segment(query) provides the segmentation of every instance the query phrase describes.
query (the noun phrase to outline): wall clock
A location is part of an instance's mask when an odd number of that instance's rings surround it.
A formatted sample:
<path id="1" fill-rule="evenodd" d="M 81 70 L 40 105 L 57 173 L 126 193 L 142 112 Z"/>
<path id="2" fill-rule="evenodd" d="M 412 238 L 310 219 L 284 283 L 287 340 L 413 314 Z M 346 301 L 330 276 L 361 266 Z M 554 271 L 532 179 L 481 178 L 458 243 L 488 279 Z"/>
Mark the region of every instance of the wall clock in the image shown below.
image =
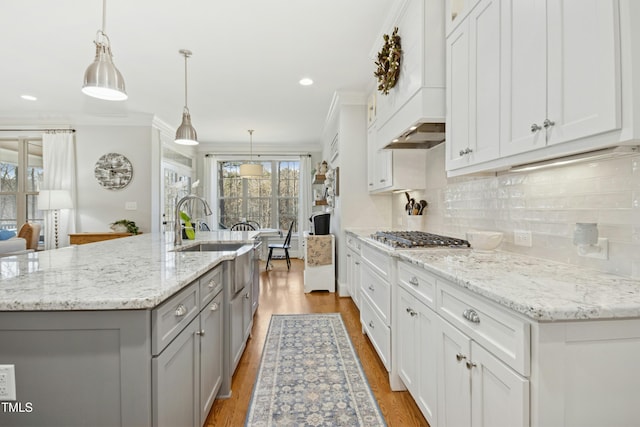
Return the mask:
<path id="1" fill-rule="evenodd" d="M 122 154 L 114 153 L 107 153 L 99 158 L 95 165 L 94 174 L 101 186 L 107 189 L 114 190 L 121 189 L 127 186 L 132 179 L 133 169 L 131 162 Z"/>

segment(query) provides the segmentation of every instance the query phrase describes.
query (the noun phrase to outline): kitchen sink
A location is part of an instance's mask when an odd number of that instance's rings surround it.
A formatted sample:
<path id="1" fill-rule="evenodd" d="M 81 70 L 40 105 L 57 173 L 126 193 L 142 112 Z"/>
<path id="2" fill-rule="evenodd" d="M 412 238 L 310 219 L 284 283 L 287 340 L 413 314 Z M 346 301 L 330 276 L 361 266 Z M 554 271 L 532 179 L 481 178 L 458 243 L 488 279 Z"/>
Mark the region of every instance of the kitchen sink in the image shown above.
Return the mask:
<path id="1" fill-rule="evenodd" d="M 191 246 L 182 248 L 176 248 L 175 251 L 188 252 L 194 252 L 217 251 L 236 251 L 244 246 L 250 246 L 250 244 L 244 243 L 202 243 L 195 245 Z"/>

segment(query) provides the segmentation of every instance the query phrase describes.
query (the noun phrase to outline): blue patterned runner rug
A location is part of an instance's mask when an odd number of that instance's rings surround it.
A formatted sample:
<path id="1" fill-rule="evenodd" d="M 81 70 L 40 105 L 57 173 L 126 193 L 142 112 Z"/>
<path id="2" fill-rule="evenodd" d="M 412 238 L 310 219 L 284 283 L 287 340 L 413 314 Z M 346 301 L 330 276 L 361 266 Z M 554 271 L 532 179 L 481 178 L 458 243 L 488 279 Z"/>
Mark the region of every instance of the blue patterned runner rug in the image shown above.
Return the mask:
<path id="1" fill-rule="evenodd" d="M 386 425 L 339 313 L 328 314 L 272 315 L 245 425 L 253 427 L 284 426 L 360 426 L 373 427 Z"/>

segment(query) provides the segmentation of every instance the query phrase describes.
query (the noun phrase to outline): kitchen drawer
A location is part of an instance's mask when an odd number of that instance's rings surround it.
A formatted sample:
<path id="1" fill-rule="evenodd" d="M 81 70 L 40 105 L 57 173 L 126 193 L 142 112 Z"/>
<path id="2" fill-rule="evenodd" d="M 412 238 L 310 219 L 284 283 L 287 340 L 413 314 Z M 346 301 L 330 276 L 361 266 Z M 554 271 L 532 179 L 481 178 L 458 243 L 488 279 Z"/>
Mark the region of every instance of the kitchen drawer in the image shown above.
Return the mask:
<path id="1" fill-rule="evenodd" d="M 385 324 L 386 325 L 390 325 L 390 302 L 391 300 L 390 287 L 389 283 L 376 274 L 369 266 L 365 266 L 361 272 L 361 293 L 367 296 L 370 300 L 371 304 Z"/>
<path id="2" fill-rule="evenodd" d="M 364 328 L 386 369 L 390 372 L 390 350 L 391 344 L 390 329 L 378 315 L 376 311 L 371 305 L 369 298 L 364 297 L 361 301 L 362 306 L 360 315 L 362 324 Z"/>
<path id="3" fill-rule="evenodd" d="M 223 265 L 222 263 L 199 278 L 200 305 L 200 309 L 203 309 L 223 288 L 223 284 L 224 276 Z"/>
<path id="4" fill-rule="evenodd" d="M 435 310 L 436 280 L 435 276 L 421 268 L 406 262 L 398 262 L 397 279 L 399 284 L 401 284 L 423 303 L 430 308 Z"/>
<path id="5" fill-rule="evenodd" d="M 469 336 L 523 376 L 529 376 L 530 370 L 530 324 L 525 320 L 510 314 L 506 308 L 502 308 L 481 297 L 468 292 L 454 285 L 438 280 L 437 285 L 437 310 L 438 314 Z"/>
<path id="6" fill-rule="evenodd" d="M 351 234 L 346 234 L 346 246 L 351 249 L 358 254 L 362 253 L 361 252 L 361 246 L 362 244 L 358 237 L 355 236 Z"/>
<path id="7" fill-rule="evenodd" d="M 158 355 L 184 328 L 190 321 L 196 317 L 199 312 L 199 283 L 197 281 L 188 286 L 152 311 L 152 351 L 153 355 Z"/>
<path id="8" fill-rule="evenodd" d="M 362 259 L 374 270 L 381 276 L 388 281 L 390 281 L 391 275 L 391 256 L 387 253 L 381 250 L 376 249 L 366 244 L 364 244 L 361 249 Z"/>

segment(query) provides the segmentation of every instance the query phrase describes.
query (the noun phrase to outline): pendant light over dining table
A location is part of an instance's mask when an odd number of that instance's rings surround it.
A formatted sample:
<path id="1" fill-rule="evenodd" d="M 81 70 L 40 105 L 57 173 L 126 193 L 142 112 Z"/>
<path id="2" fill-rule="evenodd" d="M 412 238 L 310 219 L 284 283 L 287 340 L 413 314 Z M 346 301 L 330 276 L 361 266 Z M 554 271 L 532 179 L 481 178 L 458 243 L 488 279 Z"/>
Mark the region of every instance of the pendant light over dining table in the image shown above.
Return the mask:
<path id="1" fill-rule="evenodd" d="M 103 1 L 102 29 L 98 30 L 94 42 L 96 46 L 96 52 L 94 62 L 85 70 L 82 92 L 89 96 L 104 100 L 115 101 L 127 100 L 127 96 L 125 89 L 125 84 L 123 76 L 115 66 L 113 62 L 110 41 L 105 31 L 106 23 L 106 0 Z"/>
<path id="2" fill-rule="evenodd" d="M 242 178 L 259 177 L 263 175 L 263 166 L 259 163 L 253 163 L 252 154 L 252 135 L 254 131 L 253 129 L 249 129 L 248 131 L 250 135 L 250 163 L 240 164 L 240 175 Z"/>
<path id="3" fill-rule="evenodd" d="M 182 118 L 182 122 L 176 132 L 175 143 L 183 145 L 198 145 L 196 129 L 191 125 L 191 119 L 187 101 L 187 94 L 188 90 L 187 83 L 187 60 L 192 54 L 191 50 L 182 49 L 178 52 L 185 57 L 185 101 Z"/>

